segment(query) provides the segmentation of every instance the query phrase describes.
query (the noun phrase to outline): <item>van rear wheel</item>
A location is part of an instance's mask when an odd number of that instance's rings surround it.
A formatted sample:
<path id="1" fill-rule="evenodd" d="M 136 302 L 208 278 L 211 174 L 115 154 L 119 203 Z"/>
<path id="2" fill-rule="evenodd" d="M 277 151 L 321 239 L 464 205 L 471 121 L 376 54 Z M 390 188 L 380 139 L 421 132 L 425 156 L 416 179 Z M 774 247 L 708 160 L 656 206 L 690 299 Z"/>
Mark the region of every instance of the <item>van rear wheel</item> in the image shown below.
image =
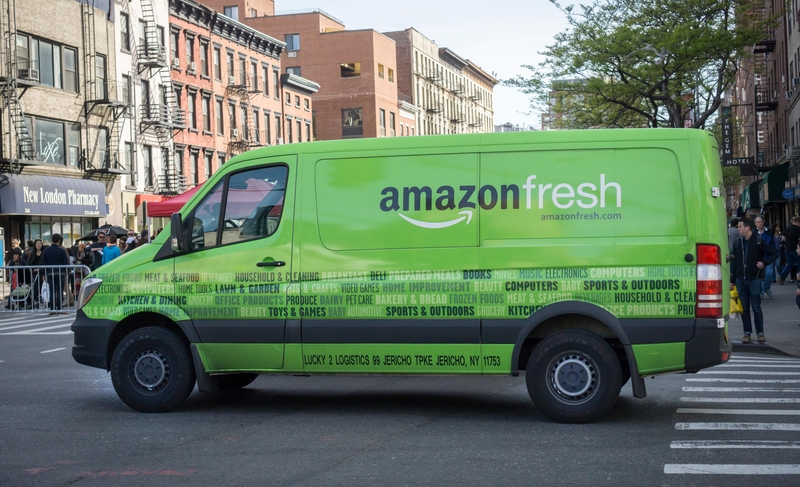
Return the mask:
<path id="1" fill-rule="evenodd" d="M 550 335 L 538 344 L 531 355 L 526 368 L 526 384 L 532 400 L 543 412 L 556 421 L 570 423 L 583 423 L 595 421 L 607 414 L 617 401 L 622 385 L 622 373 L 619 360 L 611 346 L 604 340 L 595 334 L 580 330 L 567 330 Z"/>
<path id="2" fill-rule="evenodd" d="M 191 353 L 188 346 L 177 333 L 165 328 L 155 327 L 145 327 L 130 333 L 118 344 L 112 357 L 111 374 L 113 385 L 117 393 L 126 405 L 140 412 L 164 412 L 169 411 L 180 405 L 191 393 L 194 387 L 196 378 Z"/>

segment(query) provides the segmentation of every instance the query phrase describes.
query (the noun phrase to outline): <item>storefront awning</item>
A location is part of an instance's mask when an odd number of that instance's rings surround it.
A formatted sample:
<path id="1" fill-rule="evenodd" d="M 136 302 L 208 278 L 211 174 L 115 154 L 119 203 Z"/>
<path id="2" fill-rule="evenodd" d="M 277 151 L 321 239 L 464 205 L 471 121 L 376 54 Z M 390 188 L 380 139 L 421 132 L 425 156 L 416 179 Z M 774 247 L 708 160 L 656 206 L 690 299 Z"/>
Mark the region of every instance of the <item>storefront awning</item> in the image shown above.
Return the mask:
<path id="1" fill-rule="evenodd" d="M 745 211 L 752 208 L 760 208 L 759 195 L 759 189 L 760 181 L 755 181 L 748 186 L 745 190 L 742 195 L 742 207 Z"/>
<path id="2" fill-rule="evenodd" d="M 0 213 L 8 215 L 52 215 L 105 217 L 107 213 L 107 205 L 105 199 L 105 186 L 97 181 L 43 176 L 17 175 L 4 175 L 8 183 L 0 188 Z"/>
<path id="3" fill-rule="evenodd" d="M 759 195 L 762 206 L 769 203 L 783 203 L 787 201 L 782 194 L 783 190 L 787 188 L 785 183 L 788 181 L 788 164 L 783 164 L 774 167 L 766 173 L 759 186 Z"/>

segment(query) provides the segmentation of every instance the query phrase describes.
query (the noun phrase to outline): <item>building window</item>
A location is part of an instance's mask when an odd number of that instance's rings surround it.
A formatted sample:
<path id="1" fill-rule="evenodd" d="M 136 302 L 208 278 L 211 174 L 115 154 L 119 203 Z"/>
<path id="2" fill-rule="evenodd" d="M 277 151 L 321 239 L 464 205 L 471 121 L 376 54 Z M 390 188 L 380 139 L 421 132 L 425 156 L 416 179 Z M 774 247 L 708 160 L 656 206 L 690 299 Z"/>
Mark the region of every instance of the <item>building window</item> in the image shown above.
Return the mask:
<path id="1" fill-rule="evenodd" d="M 210 103 L 210 96 L 203 95 L 202 98 L 203 127 L 204 132 L 211 132 Z"/>
<path id="2" fill-rule="evenodd" d="M 109 142 L 108 138 L 109 134 L 108 128 L 104 127 L 100 127 L 98 130 L 98 160 L 101 168 L 109 168 Z"/>
<path id="3" fill-rule="evenodd" d="M 276 143 L 280 138 L 281 140 L 281 114 L 277 113 L 275 115 L 275 125 L 276 139 Z"/>
<path id="4" fill-rule="evenodd" d="M 78 81 L 77 58 L 77 50 L 72 48 L 63 48 L 64 54 L 64 89 L 73 92 L 78 92 Z"/>
<path id="5" fill-rule="evenodd" d="M 378 66 L 378 77 L 380 78 L 384 78 L 384 65 L 383 65 L 379 63 Z"/>
<path id="6" fill-rule="evenodd" d="M 241 126 L 242 124 L 243 133 L 242 135 L 244 140 L 250 141 L 252 138 L 250 132 L 249 120 L 247 107 L 243 106 L 241 108 L 242 119 Z"/>
<path id="7" fill-rule="evenodd" d="M 228 17 L 232 19 L 237 21 L 239 20 L 238 15 L 238 6 L 226 6 L 224 7 L 223 8 L 223 14 Z"/>
<path id="8" fill-rule="evenodd" d="M 268 97 L 269 96 L 268 77 L 268 66 L 262 66 L 261 74 L 261 78 L 263 89 L 263 94 Z"/>
<path id="9" fill-rule="evenodd" d="M 229 104 L 228 106 L 229 118 L 229 124 L 232 131 L 234 130 L 238 130 L 238 127 L 236 123 L 235 106 L 234 104 Z M 232 137 L 235 138 L 237 137 Z"/>
<path id="10" fill-rule="evenodd" d="M 187 35 L 185 39 L 186 50 L 186 54 L 187 70 L 193 71 L 192 65 L 195 61 L 194 54 L 194 38 Z"/>
<path id="11" fill-rule="evenodd" d="M 72 124 L 68 124 L 67 129 L 67 165 L 74 167 L 78 167 L 80 163 L 81 137 L 81 125 L 77 122 Z"/>
<path id="12" fill-rule="evenodd" d="M 352 78 L 361 76 L 361 67 L 360 63 L 347 63 L 345 64 L 341 64 L 340 66 L 341 78 Z"/>
<path id="13" fill-rule="evenodd" d="M 307 98 L 305 98 L 304 101 L 304 107 L 305 111 L 309 111 L 310 109 L 310 100 Z"/>
<path id="14" fill-rule="evenodd" d="M 129 142 L 124 142 L 124 163 L 129 172 L 129 186 L 136 186 L 136 172 L 134 160 L 133 148 L 133 144 Z"/>
<path id="15" fill-rule="evenodd" d="M 363 136 L 362 115 L 362 108 L 346 108 L 342 110 L 342 136 L 346 137 Z"/>
<path id="16" fill-rule="evenodd" d="M 120 45 L 121 49 L 127 52 L 130 52 L 131 45 L 130 40 L 130 20 L 129 15 L 125 13 L 120 13 L 120 25 L 121 43 Z"/>
<path id="17" fill-rule="evenodd" d="M 198 160 L 199 152 L 192 150 L 190 152 L 190 178 L 191 182 L 195 185 L 199 185 L 198 172 L 198 164 L 199 164 Z"/>
<path id="18" fill-rule="evenodd" d="M 143 162 L 144 184 L 146 188 L 151 188 L 154 186 L 152 166 L 152 146 L 144 145 L 142 150 Z"/>
<path id="19" fill-rule="evenodd" d="M 306 131 L 306 141 L 309 142 L 311 141 L 311 125 L 310 123 L 306 123 L 305 125 Z"/>
<path id="20" fill-rule="evenodd" d="M 180 57 L 179 59 L 179 32 L 171 31 L 170 36 L 170 52 L 171 58 L 174 67 L 177 63 L 176 62 L 177 60 L 179 64 Z"/>
<path id="21" fill-rule="evenodd" d="M 386 134 L 386 113 L 384 109 L 379 109 L 379 118 L 380 132 L 380 136 L 385 136 Z"/>
<path id="22" fill-rule="evenodd" d="M 260 133 L 260 114 L 257 110 L 253 110 L 253 130 L 255 143 L 256 142 L 260 144 L 261 140 Z"/>
<path id="23" fill-rule="evenodd" d="M 249 13 L 249 18 L 254 18 L 258 17 L 257 10 L 253 8 L 250 8 Z"/>
<path id="24" fill-rule="evenodd" d="M 389 112 L 389 136 L 393 137 L 396 135 L 395 122 L 395 113 L 391 112 Z"/>
<path id="25" fill-rule="evenodd" d="M 296 95 L 295 94 L 294 100 L 295 98 L 295 106 L 296 108 L 300 108 L 301 107 L 300 102 L 300 97 Z"/>
<path id="26" fill-rule="evenodd" d="M 187 114 L 189 121 L 189 128 L 197 130 L 196 115 L 196 93 L 191 92 L 187 90 Z"/>
<path id="27" fill-rule="evenodd" d="M 223 101 L 217 98 L 215 107 L 216 117 L 217 135 L 224 135 L 223 116 Z"/>
<path id="28" fill-rule="evenodd" d="M 208 77 L 209 75 L 208 52 L 209 44 L 201 41 L 200 46 L 200 57 L 201 71 L 201 75 Z"/>
<path id="29" fill-rule="evenodd" d="M 225 155 L 223 154 L 219 154 L 218 157 L 218 167 L 221 167 L 225 162 Z"/>
<path id="30" fill-rule="evenodd" d="M 287 45 L 286 48 L 287 51 L 300 51 L 300 34 L 286 34 L 285 37 L 285 41 Z"/>
<path id="31" fill-rule="evenodd" d="M 269 113 L 265 113 L 264 116 L 264 120 L 265 140 L 265 144 L 269 145 L 271 144 L 270 123 L 269 117 L 270 117 Z"/>
<path id="32" fill-rule="evenodd" d="M 285 92 L 285 101 L 287 106 L 291 106 L 292 98 L 292 97 L 291 93 L 287 92 Z"/>
<path id="33" fill-rule="evenodd" d="M 248 85 L 247 81 L 247 77 L 246 58 L 240 56 L 239 63 L 240 86 L 246 86 Z"/>
<path id="34" fill-rule="evenodd" d="M 230 86 L 235 83 L 234 72 L 234 57 L 232 52 L 227 52 L 226 55 L 227 74 L 229 83 Z"/>
<path id="35" fill-rule="evenodd" d="M 95 67 L 96 71 L 96 92 L 97 98 L 103 100 L 108 99 L 107 71 L 106 62 L 106 56 L 97 53 L 95 61 L 96 65 Z"/>
<path id="36" fill-rule="evenodd" d="M 287 134 L 286 133 L 287 143 L 292 143 L 292 124 L 290 120 L 287 120 L 286 124 L 286 128 Z"/>
<path id="37" fill-rule="evenodd" d="M 214 72 L 214 76 L 216 80 L 221 80 L 221 55 L 220 48 L 214 48 L 213 54 Z"/>
<path id="38" fill-rule="evenodd" d="M 122 93 L 121 100 L 124 104 L 129 106 L 131 103 L 131 87 L 132 89 L 131 80 L 131 76 L 124 74 L 122 76 Z"/>
<path id="39" fill-rule="evenodd" d="M 256 92 L 259 90 L 258 83 L 258 78 L 257 71 L 258 67 L 256 62 L 251 62 L 250 71 L 251 85 L 250 87 L 251 91 Z"/>
<path id="40" fill-rule="evenodd" d="M 389 68 L 388 71 L 388 81 L 390 82 L 394 82 L 394 70 L 391 68 Z"/>
<path id="41" fill-rule="evenodd" d="M 210 178 L 212 171 L 211 167 L 212 165 L 212 161 L 213 153 L 211 152 L 205 152 L 204 157 L 204 162 L 205 180 L 208 180 Z"/>
<path id="42" fill-rule="evenodd" d="M 301 68 L 299 67 L 287 67 L 286 69 L 286 73 L 288 74 L 292 74 L 297 76 L 301 76 Z"/>
<path id="43" fill-rule="evenodd" d="M 302 121 L 298 120 L 296 122 L 297 133 L 296 138 L 297 136 L 297 142 L 302 142 Z"/>

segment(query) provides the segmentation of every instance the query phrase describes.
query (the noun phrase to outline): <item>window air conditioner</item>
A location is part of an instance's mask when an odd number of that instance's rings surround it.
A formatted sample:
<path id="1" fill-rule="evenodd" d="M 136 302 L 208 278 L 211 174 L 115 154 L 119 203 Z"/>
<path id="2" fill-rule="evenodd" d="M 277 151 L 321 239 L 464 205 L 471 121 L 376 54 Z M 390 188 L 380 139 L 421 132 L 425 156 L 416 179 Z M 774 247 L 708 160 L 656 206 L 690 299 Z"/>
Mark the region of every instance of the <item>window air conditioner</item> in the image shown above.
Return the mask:
<path id="1" fill-rule="evenodd" d="M 234 128 L 232 130 L 232 138 L 237 139 L 239 135 L 238 129 Z"/>
<path id="2" fill-rule="evenodd" d="M 792 87 L 796 87 L 796 86 L 800 85 L 800 77 L 798 78 L 793 78 L 792 81 Z"/>
<path id="3" fill-rule="evenodd" d="M 284 144 L 284 142 L 283 138 L 277 138 L 276 141 L 276 145 L 280 145 Z"/>
<path id="4" fill-rule="evenodd" d="M 176 57 L 172 59 L 172 66 L 175 68 L 179 68 L 180 66 L 180 59 Z"/>
<path id="5" fill-rule="evenodd" d="M 190 71 L 196 71 L 196 64 L 195 62 L 191 62 L 189 68 Z"/>
<path id="6" fill-rule="evenodd" d="M 18 69 L 18 78 L 25 80 L 39 82 L 39 70 L 30 68 L 26 68 L 24 69 Z"/>
<path id="7" fill-rule="evenodd" d="M 228 86 L 229 85 L 235 85 L 235 77 L 233 76 L 229 76 Z"/>
<path id="8" fill-rule="evenodd" d="M 790 90 L 786 92 L 787 101 L 791 100 L 792 96 L 793 96 L 794 90 Z"/>
<path id="9" fill-rule="evenodd" d="M 786 150 L 786 157 L 789 159 L 800 159 L 800 146 L 788 146 Z"/>

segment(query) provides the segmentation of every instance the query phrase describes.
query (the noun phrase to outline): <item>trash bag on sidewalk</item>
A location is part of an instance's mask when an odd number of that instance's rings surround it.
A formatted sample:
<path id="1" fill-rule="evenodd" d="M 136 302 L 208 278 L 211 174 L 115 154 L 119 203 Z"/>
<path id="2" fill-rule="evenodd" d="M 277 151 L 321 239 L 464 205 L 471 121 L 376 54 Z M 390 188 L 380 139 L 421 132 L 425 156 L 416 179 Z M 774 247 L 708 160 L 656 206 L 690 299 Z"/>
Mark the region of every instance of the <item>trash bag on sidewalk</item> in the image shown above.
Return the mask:
<path id="1" fill-rule="evenodd" d="M 736 288 L 735 286 L 730 292 L 730 319 L 740 319 L 743 312 L 743 307 Z"/>

